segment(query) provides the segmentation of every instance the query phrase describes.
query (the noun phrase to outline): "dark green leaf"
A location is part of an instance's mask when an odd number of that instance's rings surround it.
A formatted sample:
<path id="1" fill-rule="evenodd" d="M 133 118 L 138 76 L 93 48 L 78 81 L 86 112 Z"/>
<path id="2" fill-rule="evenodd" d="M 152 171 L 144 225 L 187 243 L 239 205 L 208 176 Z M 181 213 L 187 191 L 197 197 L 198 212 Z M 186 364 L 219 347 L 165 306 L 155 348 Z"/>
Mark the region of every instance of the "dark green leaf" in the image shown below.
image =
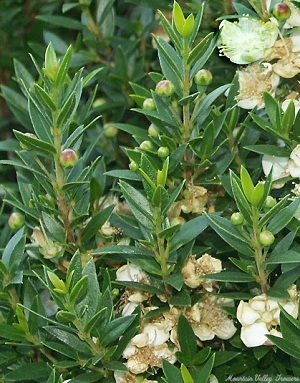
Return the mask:
<path id="1" fill-rule="evenodd" d="M 180 370 L 176 367 L 167 361 L 167 360 L 163 360 L 163 371 L 168 383 L 184 383 L 182 378 Z"/>
<path id="2" fill-rule="evenodd" d="M 109 218 L 115 206 L 111 205 L 107 207 L 102 211 L 95 216 L 91 218 L 87 225 L 84 229 L 82 233 L 82 237 L 81 238 L 83 243 L 85 243 L 91 239 L 99 230 Z"/>
<path id="3" fill-rule="evenodd" d="M 209 223 L 214 230 L 219 234 L 222 239 L 239 252 L 245 255 L 252 257 L 253 256 L 253 252 L 248 244 L 242 237 L 240 232 L 232 225 L 230 221 L 224 218 L 217 215 L 206 215 L 206 216 L 209 221 Z"/>
<path id="4" fill-rule="evenodd" d="M 179 319 L 177 331 L 178 333 L 178 340 L 180 345 L 180 349 L 182 354 L 183 355 L 185 360 L 184 364 L 189 364 L 192 362 L 193 358 L 197 351 L 197 342 L 196 337 L 192 328 L 189 322 L 185 317 L 186 316 L 181 315 Z"/>
<path id="5" fill-rule="evenodd" d="M 295 214 L 299 206 L 300 202 L 300 198 L 297 198 L 289 205 L 282 209 L 272 218 L 267 227 L 273 234 L 276 234 L 281 230 L 291 221 Z"/>
<path id="6" fill-rule="evenodd" d="M 106 347 L 107 346 L 112 343 L 125 333 L 127 329 L 135 319 L 135 315 L 130 315 L 122 317 L 113 320 L 106 326 L 105 327 L 105 331 L 103 335 L 100 340 L 101 344 Z"/>
<path id="7" fill-rule="evenodd" d="M 177 249 L 183 245 L 191 241 L 204 231 L 207 227 L 209 223 L 209 222 L 206 216 L 202 215 L 201 216 L 194 218 L 187 222 L 182 225 L 175 237 L 171 240 L 170 245 L 170 249 L 171 251 Z"/>
<path id="8" fill-rule="evenodd" d="M 256 280 L 250 275 L 242 272 L 236 271 L 223 271 L 221 272 L 208 275 L 205 275 L 201 278 L 207 279 L 224 282 L 231 282 L 240 283 L 253 282 Z"/>
<path id="9" fill-rule="evenodd" d="M 50 334 L 68 346 L 77 351 L 84 354 L 89 355 L 90 355 L 90 350 L 86 343 L 82 341 L 75 335 L 69 332 L 63 330 L 57 327 L 51 326 L 45 326 L 44 329 Z"/>
<path id="10" fill-rule="evenodd" d="M 54 25 L 69 29 L 78 30 L 82 30 L 85 26 L 78 21 L 72 18 L 64 16 L 56 15 L 52 15 L 46 14 L 44 15 L 40 15 L 36 16 L 37 19 L 45 22 L 45 23 Z"/>
<path id="11" fill-rule="evenodd" d="M 27 364 L 16 368 L 12 371 L 5 375 L 5 380 L 8 382 L 12 381 L 13 382 L 18 381 L 20 382 L 28 380 L 32 381 L 34 379 L 35 381 L 39 380 L 40 382 L 43 378 L 47 378 L 51 372 L 51 368 L 50 367 L 47 363 L 43 362 L 38 362 L 36 363 L 25 363 Z"/>

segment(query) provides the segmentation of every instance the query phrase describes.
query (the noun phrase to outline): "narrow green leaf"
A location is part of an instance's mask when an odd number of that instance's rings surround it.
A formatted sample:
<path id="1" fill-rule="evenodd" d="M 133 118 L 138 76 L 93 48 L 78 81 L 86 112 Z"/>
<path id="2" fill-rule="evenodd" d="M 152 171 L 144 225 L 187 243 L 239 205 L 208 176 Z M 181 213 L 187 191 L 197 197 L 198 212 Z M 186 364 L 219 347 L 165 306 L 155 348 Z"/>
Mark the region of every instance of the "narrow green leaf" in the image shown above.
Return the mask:
<path id="1" fill-rule="evenodd" d="M 120 317 L 112 321 L 105 327 L 103 336 L 100 340 L 101 344 L 106 347 L 107 346 L 112 343 L 125 333 L 128 328 L 134 320 L 136 316 L 137 315 L 127 315 L 129 316 Z"/>
<path id="2" fill-rule="evenodd" d="M 61 243 L 64 243 L 66 239 L 66 234 L 64 229 L 57 219 L 56 219 L 44 212 L 41 213 L 43 222 L 46 228 L 47 232 L 51 234 L 52 239 Z"/>
<path id="3" fill-rule="evenodd" d="M 22 365 L 17 367 L 12 371 L 6 374 L 5 376 L 5 380 L 9 382 L 9 381 L 16 382 L 23 382 L 28 380 L 30 381 L 34 380 L 35 381 L 43 381 L 42 377 L 43 378 L 48 378 L 50 373 L 51 373 L 51 369 L 49 365 L 47 363 L 43 362 L 37 362 L 35 363 L 26 363 L 26 365 Z"/>
<path id="4" fill-rule="evenodd" d="M 178 339 L 180 346 L 180 350 L 188 364 L 191 364 L 193 358 L 197 351 L 197 342 L 196 337 L 192 328 L 189 322 L 185 317 L 186 316 L 181 315 L 179 318 L 178 326 L 177 330 L 178 334 Z"/>
<path id="5" fill-rule="evenodd" d="M 163 360 L 163 371 L 168 383 L 184 383 L 182 377 L 180 370 L 172 364 L 166 360 Z"/>
<path id="6" fill-rule="evenodd" d="M 186 366 L 182 364 L 181 367 L 181 373 L 184 383 L 195 383 L 194 380 L 191 375 Z"/>
<path id="7" fill-rule="evenodd" d="M 2 259 L 3 263 L 10 273 L 15 273 L 24 258 L 25 244 L 26 238 L 24 234 L 24 229 L 22 228 L 10 239 L 5 248 L 3 252 Z"/>
<path id="8" fill-rule="evenodd" d="M 65 79 L 67 75 L 71 60 L 73 52 L 72 46 L 69 46 L 59 66 L 54 85 L 56 87 L 62 87 L 64 83 Z"/>
<path id="9" fill-rule="evenodd" d="M 34 85 L 34 89 L 36 94 L 39 99 L 53 111 L 56 110 L 56 107 L 54 103 L 50 97 L 43 88 L 36 83 Z"/>
<path id="10" fill-rule="evenodd" d="M 276 336 L 271 335 L 267 335 L 267 338 L 271 340 L 277 347 L 289 355 L 290 355 L 295 358 L 300 360 L 300 348 L 295 344 L 295 340 L 291 342 Z"/>
<path id="11" fill-rule="evenodd" d="M 241 167 L 240 176 L 242 188 L 245 195 L 247 199 L 250 203 L 252 203 L 252 199 L 254 192 L 254 186 L 251 178 L 247 170 L 247 169 L 242 166 Z"/>
<path id="12" fill-rule="evenodd" d="M 289 251 L 271 256 L 267 259 L 267 264 L 279 264 L 284 263 L 282 264 L 295 263 L 300 263 L 300 253 L 296 251 L 292 250 L 289 250 Z"/>
<path id="13" fill-rule="evenodd" d="M 203 276 L 204 279 L 215 280 L 215 281 L 226 282 L 242 283 L 253 282 L 255 281 L 254 277 L 248 274 L 242 272 L 236 271 L 223 271 L 221 272 Z"/>
<path id="14" fill-rule="evenodd" d="M 91 239 L 100 229 L 109 218 L 112 213 L 115 206 L 111 205 L 107 207 L 102 211 L 95 216 L 94 217 L 93 216 L 84 229 L 82 233 L 81 239 L 83 243 L 85 243 Z"/>
<path id="15" fill-rule="evenodd" d="M 300 198 L 297 198 L 289 205 L 282 209 L 272 218 L 267 227 L 273 234 L 276 234 L 281 230 L 291 221 L 295 214 L 299 206 L 300 202 Z"/>
<path id="16" fill-rule="evenodd" d="M 40 150 L 47 153 L 55 154 L 56 152 L 55 147 L 49 143 L 40 139 L 33 137 L 27 135 L 21 132 L 14 130 L 13 131 L 17 139 L 25 146 L 29 148 Z"/>
<path id="17" fill-rule="evenodd" d="M 230 221 L 224 218 L 217 215 L 206 215 L 210 225 L 219 235 L 222 239 L 239 252 L 250 257 L 253 257 L 253 252 L 247 242 L 242 237 L 240 232 L 232 225 Z"/>
<path id="18" fill-rule="evenodd" d="M 76 98 L 75 93 L 72 93 L 64 104 L 57 118 L 57 126 L 60 127 L 61 127 L 70 119 L 74 112 L 74 110 L 76 103 Z"/>
<path id="19" fill-rule="evenodd" d="M 50 334 L 65 344 L 69 347 L 81 353 L 88 355 L 91 353 L 89 348 L 86 343 L 82 341 L 75 335 L 69 332 L 63 330 L 57 327 L 51 326 L 45 326 L 44 329 Z"/>
<path id="20" fill-rule="evenodd" d="M 214 34 L 215 33 L 211 32 L 202 39 L 191 51 L 188 57 L 188 64 L 192 66 L 198 60 L 205 54 L 209 47 L 213 39 Z"/>
<path id="21" fill-rule="evenodd" d="M 72 18 L 64 16 L 54 15 L 44 14 L 46 15 L 40 15 L 36 16 L 36 19 L 43 21 L 48 24 L 50 24 L 73 30 L 82 30 L 85 26 L 78 21 Z"/>
<path id="22" fill-rule="evenodd" d="M 69 300 L 74 304 L 76 304 L 84 298 L 87 292 L 88 286 L 88 277 L 85 275 L 78 281 L 72 289 L 70 293 Z"/>
<path id="23" fill-rule="evenodd" d="M 251 210 L 249 203 L 245 197 L 244 193 L 242 191 L 240 181 L 236 175 L 232 172 L 230 172 L 230 178 L 232 190 L 237 206 L 239 210 L 242 214 L 248 223 L 250 224 L 252 223 Z"/>
<path id="24" fill-rule="evenodd" d="M 172 251 L 178 248 L 191 241 L 204 231 L 207 227 L 209 223 L 209 222 L 206 216 L 202 215 L 201 216 L 194 218 L 187 222 L 183 224 L 176 235 L 170 242 L 170 250 Z"/>
<path id="25" fill-rule="evenodd" d="M 213 354 L 197 374 L 197 379 L 195 379 L 195 383 L 208 383 L 209 381 L 213 366 L 214 366 L 215 356 L 215 354 Z"/>

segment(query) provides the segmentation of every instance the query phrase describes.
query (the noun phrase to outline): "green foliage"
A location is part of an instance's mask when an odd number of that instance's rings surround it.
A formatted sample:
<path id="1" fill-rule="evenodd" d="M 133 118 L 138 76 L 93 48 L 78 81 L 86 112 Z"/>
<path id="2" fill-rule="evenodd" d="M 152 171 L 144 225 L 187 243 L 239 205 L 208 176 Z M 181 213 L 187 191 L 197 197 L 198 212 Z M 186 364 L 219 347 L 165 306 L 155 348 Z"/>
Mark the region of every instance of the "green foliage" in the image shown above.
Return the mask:
<path id="1" fill-rule="evenodd" d="M 0 226 L 0 381 L 53 383 L 74 382 L 159 382 L 200 383 L 221 382 L 232 376 L 287 376 L 300 374 L 299 351 L 294 341 L 299 335 L 299 320 L 282 309 L 280 316 L 267 325 L 282 332 L 282 338 L 266 334 L 274 345 L 251 348 L 241 342 L 239 302 L 263 294 L 293 305 L 297 299 L 288 294 L 299 285 L 299 186 L 291 183 L 298 178 L 299 115 L 296 103 L 290 102 L 284 111 L 281 101 L 294 89 L 290 80 L 284 81 L 277 94 L 265 92 L 257 109 L 247 112 L 238 105 L 243 91 L 237 68 L 216 53 L 219 43 L 219 20 L 248 16 L 268 20 L 269 12 L 262 1 L 229 1 L 199 2 L 83 0 L 73 1 L 3 1 L 0 6 L 1 59 L 0 150 L 1 203 Z M 286 167 L 277 179 L 277 157 L 286 159 Z M 272 158 L 273 170 L 262 169 L 262 158 Z M 288 36 L 282 28 L 282 40 Z M 294 165 L 296 177 L 289 170 Z"/>

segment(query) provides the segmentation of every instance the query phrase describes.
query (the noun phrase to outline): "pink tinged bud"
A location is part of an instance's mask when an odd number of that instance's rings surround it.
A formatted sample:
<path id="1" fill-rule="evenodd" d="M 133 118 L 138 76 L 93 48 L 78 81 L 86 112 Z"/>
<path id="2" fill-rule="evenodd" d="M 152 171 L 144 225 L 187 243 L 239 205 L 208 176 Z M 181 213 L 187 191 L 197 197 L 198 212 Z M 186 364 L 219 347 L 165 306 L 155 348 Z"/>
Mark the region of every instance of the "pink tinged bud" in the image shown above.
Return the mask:
<path id="1" fill-rule="evenodd" d="M 156 109 L 156 107 L 153 99 L 151 98 L 146 98 L 143 103 L 143 109 L 152 111 Z"/>
<path id="2" fill-rule="evenodd" d="M 11 229 L 13 230 L 17 230 L 24 226 L 25 222 L 25 218 L 24 215 L 18 212 L 13 212 L 10 216 L 8 220 L 8 224 Z"/>
<path id="3" fill-rule="evenodd" d="M 76 152 L 72 149 L 65 149 L 61 152 L 59 160 L 61 165 L 66 168 L 72 167 L 76 166 L 75 165 L 78 161 L 78 156 Z"/>
<path id="4" fill-rule="evenodd" d="M 156 86 L 155 91 L 158 95 L 165 97 L 168 97 L 174 94 L 175 90 L 175 88 L 172 82 L 168 80 L 162 80 L 158 82 Z"/>
<path id="5" fill-rule="evenodd" d="M 291 15 L 291 10 L 287 3 L 279 3 L 275 5 L 272 11 L 272 13 L 277 20 L 282 21 L 286 21 Z"/>

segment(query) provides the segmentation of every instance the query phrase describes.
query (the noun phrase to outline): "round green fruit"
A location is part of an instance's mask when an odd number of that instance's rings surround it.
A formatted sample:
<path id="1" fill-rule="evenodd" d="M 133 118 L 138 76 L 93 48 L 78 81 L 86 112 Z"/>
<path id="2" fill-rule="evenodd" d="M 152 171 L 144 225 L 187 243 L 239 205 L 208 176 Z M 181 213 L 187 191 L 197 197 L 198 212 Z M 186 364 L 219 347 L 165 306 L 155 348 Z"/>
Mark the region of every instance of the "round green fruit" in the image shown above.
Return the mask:
<path id="1" fill-rule="evenodd" d="M 244 220 L 244 216 L 240 212 L 236 212 L 231 215 L 231 223 L 236 226 L 243 224 Z"/>
<path id="2" fill-rule="evenodd" d="M 159 147 L 159 149 L 157 151 L 158 156 L 162 158 L 164 158 L 168 156 L 169 154 L 169 148 L 167 147 Z"/>
<path id="3" fill-rule="evenodd" d="M 151 111 L 154 111 L 156 108 L 154 101 L 152 98 L 146 98 L 143 103 L 143 109 Z"/>
<path id="4" fill-rule="evenodd" d="M 24 226 L 25 222 L 25 216 L 22 214 L 18 212 L 12 212 L 8 220 L 8 224 L 11 229 L 14 230 L 14 231 L 19 229 Z"/>
<path id="5" fill-rule="evenodd" d="M 267 230 L 263 230 L 259 235 L 259 240 L 260 244 L 264 246 L 268 246 L 272 245 L 275 239 L 275 238 L 272 232 Z"/>

